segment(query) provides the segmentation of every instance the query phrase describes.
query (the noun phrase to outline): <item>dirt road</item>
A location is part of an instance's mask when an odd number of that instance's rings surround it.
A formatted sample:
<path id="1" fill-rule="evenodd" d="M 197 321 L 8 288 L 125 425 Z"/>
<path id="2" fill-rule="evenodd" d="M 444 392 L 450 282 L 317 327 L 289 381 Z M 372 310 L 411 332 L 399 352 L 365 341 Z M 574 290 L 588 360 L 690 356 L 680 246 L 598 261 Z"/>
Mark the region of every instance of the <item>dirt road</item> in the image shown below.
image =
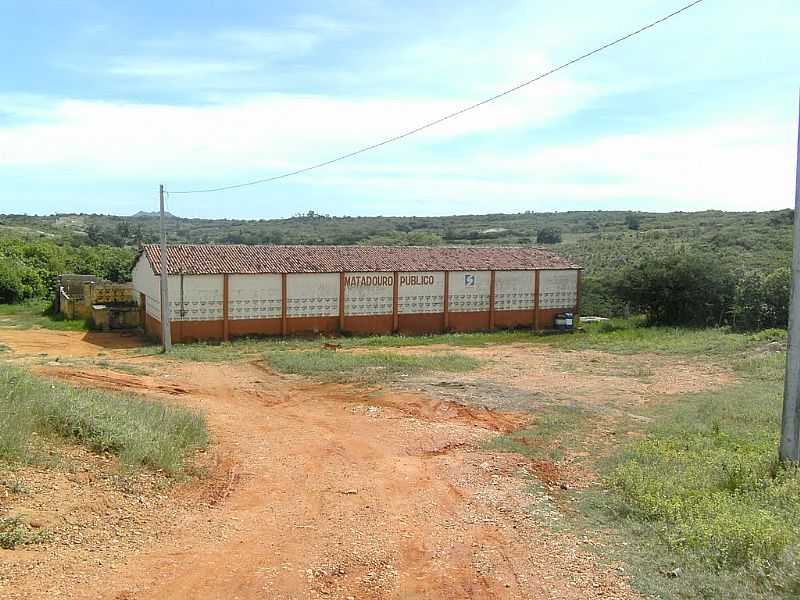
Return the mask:
<path id="1" fill-rule="evenodd" d="M 542 526 L 537 507 L 547 507 L 547 489 L 534 484 L 535 467 L 521 456 L 483 451 L 483 442 L 500 431 L 511 431 L 530 418 L 529 413 L 494 411 L 417 392 L 314 384 L 298 378 L 279 376 L 254 363 L 214 364 L 162 362 L 149 358 L 149 374 L 135 375 L 105 368 L 51 364 L 35 367 L 44 373 L 87 385 L 134 391 L 205 411 L 213 439 L 213 469 L 206 480 L 173 488 L 168 495 L 170 523 L 153 518 L 140 526 L 147 543 L 142 549 L 103 561 L 104 547 L 95 548 L 92 561 L 61 551 L 55 559 L 31 549 L 30 569 L 17 566 L 11 581 L 0 581 L 0 593 L 9 598 L 195 599 L 346 598 L 636 598 L 616 569 L 599 566 L 586 541 Z M 90 357 L 93 343 L 75 334 L 36 331 L 23 350 L 34 354 L 36 343 L 59 345 L 59 353 Z M 25 333 L 0 329 L 0 342 L 19 353 Z M 94 346 L 94 352 L 107 354 L 115 344 L 107 340 L 104 347 Z"/>

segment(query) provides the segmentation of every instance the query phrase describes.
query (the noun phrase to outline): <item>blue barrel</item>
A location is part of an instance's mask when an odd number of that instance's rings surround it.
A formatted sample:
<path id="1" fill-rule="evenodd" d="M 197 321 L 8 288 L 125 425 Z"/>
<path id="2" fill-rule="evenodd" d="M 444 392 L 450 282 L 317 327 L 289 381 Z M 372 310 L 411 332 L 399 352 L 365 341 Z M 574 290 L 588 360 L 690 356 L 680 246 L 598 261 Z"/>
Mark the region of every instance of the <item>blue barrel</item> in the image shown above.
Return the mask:
<path id="1" fill-rule="evenodd" d="M 573 329 L 574 325 L 574 317 L 573 313 L 560 313 L 556 315 L 554 324 L 556 329 L 561 330 L 569 330 Z"/>

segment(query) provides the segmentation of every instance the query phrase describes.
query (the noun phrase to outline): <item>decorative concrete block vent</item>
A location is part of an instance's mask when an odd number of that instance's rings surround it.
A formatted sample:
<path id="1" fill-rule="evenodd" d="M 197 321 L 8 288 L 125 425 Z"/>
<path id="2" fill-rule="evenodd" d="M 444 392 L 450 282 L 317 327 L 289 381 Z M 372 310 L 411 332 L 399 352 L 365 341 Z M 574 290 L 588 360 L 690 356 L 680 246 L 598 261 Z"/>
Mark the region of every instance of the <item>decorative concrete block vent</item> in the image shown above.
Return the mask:
<path id="1" fill-rule="evenodd" d="M 168 268 L 169 309 L 173 340 L 222 339 L 247 335 L 286 335 L 296 333 L 433 333 L 447 331 L 475 331 L 504 327 L 553 328 L 555 316 L 561 312 L 579 313 L 581 267 L 549 250 L 536 247 L 393 247 L 379 246 L 177 245 L 169 247 Z M 133 298 L 138 306 L 146 332 L 159 338 L 162 315 L 160 284 L 161 258 L 158 245 L 146 245 L 138 258 L 133 271 Z"/>

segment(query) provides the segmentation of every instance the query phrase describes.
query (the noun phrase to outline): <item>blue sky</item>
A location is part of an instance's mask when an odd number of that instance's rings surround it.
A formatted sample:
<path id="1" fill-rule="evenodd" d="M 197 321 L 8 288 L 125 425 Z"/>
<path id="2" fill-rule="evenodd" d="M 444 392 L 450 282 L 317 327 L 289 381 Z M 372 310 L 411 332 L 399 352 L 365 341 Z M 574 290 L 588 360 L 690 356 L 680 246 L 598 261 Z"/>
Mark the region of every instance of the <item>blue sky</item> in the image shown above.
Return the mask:
<path id="1" fill-rule="evenodd" d="M 517 84 L 678 8 L 689 0 L 642 0 L 487 2 L 339 0 L 335 2 L 69 2 L 0 0 L 0 51 L 6 59 L 0 75 L 0 212 L 98 212 L 124 214 L 156 209 L 159 182 L 171 190 L 216 186 L 265 177 L 321 161 L 398 133 Z M 215 194 L 169 197 L 170 210 L 182 216 L 272 218 L 310 210 L 339 215 L 407 215 L 600 209 L 653 210 L 765 210 L 792 206 L 800 65 L 800 3 L 796 0 L 708 0 L 667 23 L 495 103 L 400 142 L 318 171 L 269 184 Z"/>

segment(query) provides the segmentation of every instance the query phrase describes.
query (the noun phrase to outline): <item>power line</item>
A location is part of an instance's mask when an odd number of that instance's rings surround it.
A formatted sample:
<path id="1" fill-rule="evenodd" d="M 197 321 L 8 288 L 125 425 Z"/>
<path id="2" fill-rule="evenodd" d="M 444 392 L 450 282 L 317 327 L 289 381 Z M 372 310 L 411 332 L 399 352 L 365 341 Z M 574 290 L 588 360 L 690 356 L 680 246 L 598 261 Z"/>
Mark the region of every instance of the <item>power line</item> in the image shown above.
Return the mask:
<path id="1" fill-rule="evenodd" d="M 494 101 L 539 81 L 585 59 L 590 57 L 644 32 L 678 15 L 703 2 L 703 0 L 696 0 L 679 9 L 615 40 L 577 57 L 531 79 L 495 95 L 437 119 L 395 136 L 337 157 L 299 169 L 270 177 L 242 183 L 213 188 L 177 191 L 172 191 L 171 194 L 187 194 L 216 192 L 240 188 L 274 181 L 318 169 L 400 140 Z"/>

